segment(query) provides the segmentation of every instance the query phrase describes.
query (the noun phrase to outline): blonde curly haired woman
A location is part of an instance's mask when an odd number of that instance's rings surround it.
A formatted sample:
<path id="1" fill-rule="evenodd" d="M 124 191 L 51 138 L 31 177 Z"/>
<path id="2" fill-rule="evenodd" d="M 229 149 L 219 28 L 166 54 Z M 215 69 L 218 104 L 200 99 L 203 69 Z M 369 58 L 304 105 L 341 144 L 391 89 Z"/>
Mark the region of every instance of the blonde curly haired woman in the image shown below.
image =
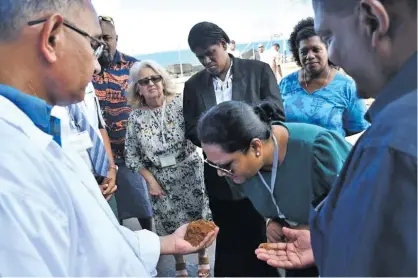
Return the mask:
<path id="1" fill-rule="evenodd" d="M 207 219 L 210 215 L 207 197 L 205 193 L 203 174 L 203 161 L 196 148 L 185 136 L 183 113 L 183 98 L 181 94 L 176 94 L 168 74 L 164 68 L 152 61 L 142 61 L 133 65 L 130 72 L 130 84 L 128 88 L 128 101 L 134 110 L 129 117 L 125 144 L 126 158 L 126 165 L 134 171 L 140 172 L 147 182 L 154 215 L 156 230 L 159 235 L 165 235 L 173 232 L 182 224 L 199 219 Z M 199 277 L 208 277 L 210 272 L 209 260 L 205 249 L 199 253 Z M 188 277 L 185 261 L 182 256 L 176 256 L 176 277 Z"/>

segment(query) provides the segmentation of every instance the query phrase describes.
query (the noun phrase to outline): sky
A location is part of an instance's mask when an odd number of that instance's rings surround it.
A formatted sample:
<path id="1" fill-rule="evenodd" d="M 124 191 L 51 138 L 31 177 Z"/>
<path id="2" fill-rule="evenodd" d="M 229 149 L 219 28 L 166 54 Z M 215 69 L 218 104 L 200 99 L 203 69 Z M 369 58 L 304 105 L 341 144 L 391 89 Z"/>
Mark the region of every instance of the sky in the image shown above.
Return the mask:
<path id="1" fill-rule="evenodd" d="M 269 40 L 272 34 L 283 34 L 284 38 L 290 33 L 292 28 L 300 19 L 313 15 L 311 0 L 264 0 L 260 1 L 248 0 L 213 0 L 207 1 L 185 0 L 92 0 L 98 14 L 113 17 L 119 38 L 118 49 L 123 52 L 131 55 L 144 54 L 188 48 L 187 39 L 188 34 L 193 25 L 202 21 L 209 21 L 215 23 L 226 31 L 229 37 L 239 43 L 248 43 L 252 41 Z"/>

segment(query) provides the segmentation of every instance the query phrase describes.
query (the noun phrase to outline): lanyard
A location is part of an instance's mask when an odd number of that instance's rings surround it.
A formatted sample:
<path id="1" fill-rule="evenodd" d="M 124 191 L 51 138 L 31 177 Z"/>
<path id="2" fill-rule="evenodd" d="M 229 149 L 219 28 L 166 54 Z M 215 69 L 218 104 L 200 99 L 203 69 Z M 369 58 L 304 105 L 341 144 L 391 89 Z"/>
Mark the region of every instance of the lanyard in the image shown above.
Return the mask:
<path id="1" fill-rule="evenodd" d="M 273 194 L 277 173 L 278 162 L 279 156 L 279 149 L 277 141 L 274 135 L 272 135 L 272 137 L 274 144 L 274 151 L 273 162 L 271 179 L 270 186 L 269 186 L 264 178 L 260 172 L 258 172 L 258 174 L 261 180 L 270 193 Z"/>
<path id="2" fill-rule="evenodd" d="M 164 101 L 163 103 L 162 110 L 161 123 L 156 116 L 155 117 L 154 111 L 151 110 L 151 115 L 155 121 L 156 121 L 159 126 L 161 130 L 163 142 L 164 147 L 168 146 L 167 145 L 164 130 L 165 110 L 166 112 L 166 97 L 164 97 Z"/>
<path id="3" fill-rule="evenodd" d="M 264 178 L 260 172 L 258 172 L 258 174 L 261 180 L 270 193 L 272 201 L 276 208 L 277 209 L 278 217 L 285 220 L 290 226 L 297 226 L 297 223 L 286 219 L 286 216 L 282 213 L 281 212 L 278 206 L 274 196 L 274 190 L 277 173 L 278 164 L 279 156 L 279 147 L 276 139 L 274 135 L 272 135 L 272 137 L 274 144 L 274 151 L 273 162 L 271 179 L 270 186 L 269 186 Z"/>
<path id="4" fill-rule="evenodd" d="M 273 194 L 277 174 L 277 170 L 279 157 L 279 149 L 277 141 L 274 135 L 272 135 L 272 137 L 274 144 L 274 152 L 272 170 L 272 174 L 271 176 L 270 187 L 260 172 L 258 172 L 258 174 L 261 180 L 264 185 L 268 190 L 270 193 L 273 202 L 277 210 L 277 211 L 279 218 L 285 218 L 285 217 L 280 211 Z"/>

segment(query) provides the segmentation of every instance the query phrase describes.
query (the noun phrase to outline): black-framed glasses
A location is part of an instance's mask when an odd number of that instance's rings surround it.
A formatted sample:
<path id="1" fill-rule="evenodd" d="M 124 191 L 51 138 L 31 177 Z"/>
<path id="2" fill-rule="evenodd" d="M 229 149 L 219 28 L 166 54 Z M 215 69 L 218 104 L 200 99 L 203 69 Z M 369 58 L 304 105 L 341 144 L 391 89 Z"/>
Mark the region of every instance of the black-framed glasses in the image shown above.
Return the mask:
<path id="1" fill-rule="evenodd" d="M 78 28 L 72 24 L 65 20 L 64 19 L 63 24 L 63 25 L 80 34 L 88 38 L 90 41 L 91 46 L 94 52 L 95 57 L 98 58 L 100 57 L 103 51 L 105 44 L 98 39 L 91 36 L 91 35 L 84 31 Z M 27 24 L 30 26 L 46 22 L 48 19 L 47 17 L 46 19 L 42 19 L 30 21 Z"/>
<path id="2" fill-rule="evenodd" d="M 98 16 L 98 18 L 99 20 L 111 23 L 113 25 L 115 25 L 114 20 L 112 17 L 108 16 Z"/>
<path id="3" fill-rule="evenodd" d="M 232 170 L 228 170 L 218 166 L 218 165 L 211 163 L 213 162 L 208 161 L 207 157 L 204 161 L 204 163 L 206 163 L 210 166 L 218 170 L 219 170 L 225 174 L 230 176 L 233 175 L 233 171 Z"/>
<path id="4" fill-rule="evenodd" d="M 155 84 L 161 81 L 162 81 L 162 76 L 160 75 L 154 75 L 152 76 L 151 76 L 138 80 L 138 84 L 142 86 L 145 86 L 151 83 L 149 82 L 151 81 Z"/>

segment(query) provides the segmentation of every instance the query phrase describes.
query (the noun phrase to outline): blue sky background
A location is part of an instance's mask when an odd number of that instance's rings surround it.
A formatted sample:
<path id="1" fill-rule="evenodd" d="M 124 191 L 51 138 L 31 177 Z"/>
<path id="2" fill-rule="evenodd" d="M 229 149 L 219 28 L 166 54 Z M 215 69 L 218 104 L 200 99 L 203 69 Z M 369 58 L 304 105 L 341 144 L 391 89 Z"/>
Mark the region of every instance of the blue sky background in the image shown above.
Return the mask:
<path id="1" fill-rule="evenodd" d="M 91 0 L 99 15 L 108 15 L 114 18 L 119 38 L 118 49 L 128 54 L 142 54 L 181 49 L 188 49 L 187 40 L 188 33 L 192 26 L 201 21 L 210 21 L 215 23 L 225 30 L 230 37 L 239 43 L 268 40 L 272 34 L 282 33 L 285 37 L 290 33 L 293 26 L 301 19 L 308 16 L 313 16 L 313 13 L 310 0 L 264 0 L 260 1 L 220 0 L 202 1 L 190 0 Z"/>

